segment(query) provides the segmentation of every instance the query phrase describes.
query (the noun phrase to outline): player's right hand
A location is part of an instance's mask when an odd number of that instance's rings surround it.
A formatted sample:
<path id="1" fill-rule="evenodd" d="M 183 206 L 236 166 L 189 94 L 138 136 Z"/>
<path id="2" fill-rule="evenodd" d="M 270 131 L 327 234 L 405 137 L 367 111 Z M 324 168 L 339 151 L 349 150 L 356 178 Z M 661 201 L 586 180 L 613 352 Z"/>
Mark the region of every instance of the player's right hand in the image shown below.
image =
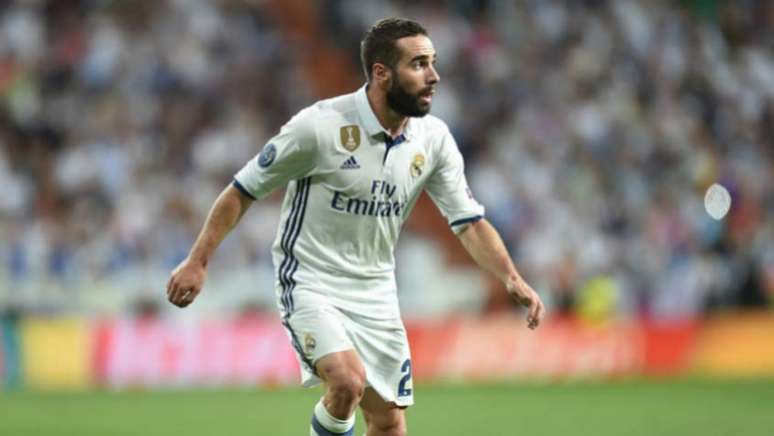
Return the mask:
<path id="1" fill-rule="evenodd" d="M 167 296 L 169 301 L 178 307 L 183 308 L 191 304 L 201 291 L 207 274 L 206 268 L 199 262 L 186 258 L 172 272 L 169 280 L 167 284 Z"/>

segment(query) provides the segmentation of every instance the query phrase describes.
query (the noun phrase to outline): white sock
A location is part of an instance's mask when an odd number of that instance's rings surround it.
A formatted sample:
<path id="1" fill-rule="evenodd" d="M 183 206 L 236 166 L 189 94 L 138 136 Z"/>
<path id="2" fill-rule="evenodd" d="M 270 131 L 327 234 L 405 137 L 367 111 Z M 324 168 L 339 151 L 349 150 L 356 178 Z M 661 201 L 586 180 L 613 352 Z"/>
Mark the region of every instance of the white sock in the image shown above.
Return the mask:
<path id="1" fill-rule="evenodd" d="M 338 419 L 330 415 L 323 403 L 322 398 L 315 406 L 310 431 L 310 435 L 315 436 L 328 436 L 337 435 L 352 436 L 355 420 L 355 414 L 345 420 Z"/>

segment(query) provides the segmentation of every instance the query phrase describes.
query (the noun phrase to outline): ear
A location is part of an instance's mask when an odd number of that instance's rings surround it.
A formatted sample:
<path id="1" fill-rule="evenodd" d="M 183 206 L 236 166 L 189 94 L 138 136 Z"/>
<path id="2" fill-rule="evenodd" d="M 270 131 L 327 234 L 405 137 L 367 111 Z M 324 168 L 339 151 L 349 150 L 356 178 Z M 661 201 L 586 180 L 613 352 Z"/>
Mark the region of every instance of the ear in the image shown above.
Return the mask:
<path id="1" fill-rule="evenodd" d="M 375 84 L 380 87 L 384 88 L 389 86 L 391 82 L 392 76 L 392 70 L 385 65 L 377 62 L 373 64 L 372 71 L 372 78 Z"/>

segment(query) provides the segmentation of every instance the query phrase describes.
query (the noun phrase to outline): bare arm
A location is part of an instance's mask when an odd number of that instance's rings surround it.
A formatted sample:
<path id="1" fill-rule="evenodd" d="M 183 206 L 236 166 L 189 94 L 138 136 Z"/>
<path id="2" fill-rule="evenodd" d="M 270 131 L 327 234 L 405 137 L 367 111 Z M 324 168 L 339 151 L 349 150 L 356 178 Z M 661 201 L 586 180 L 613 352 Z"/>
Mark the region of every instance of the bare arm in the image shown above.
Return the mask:
<path id="1" fill-rule="evenodd" d="M 528 325 L 530 329 L 534 329 L 539 325 L 544 313 L 544 306 L 536 292 L 525 282 L 516 269 L 498 233 L 488 221 L 482 219 L 471 224 L 458 235 L 462 244 L 479 266 L 493 274 L 504 283 L 510 295 L 519 303 L 528 308 Z"/>
<path id="2" fill-rule="evenodd" d="M 253 201 L 230 184 L 219 196 L 214 203 L 202 228 L 187 258 L 180 263 L 173 271 L 167 285 L 167 295 L 170 302 L 182 308 L 192 303 L 201 290 L 206 278 L 206 269 L 210 258 L 220 243 L 235 226 L 250 206 Z"/>

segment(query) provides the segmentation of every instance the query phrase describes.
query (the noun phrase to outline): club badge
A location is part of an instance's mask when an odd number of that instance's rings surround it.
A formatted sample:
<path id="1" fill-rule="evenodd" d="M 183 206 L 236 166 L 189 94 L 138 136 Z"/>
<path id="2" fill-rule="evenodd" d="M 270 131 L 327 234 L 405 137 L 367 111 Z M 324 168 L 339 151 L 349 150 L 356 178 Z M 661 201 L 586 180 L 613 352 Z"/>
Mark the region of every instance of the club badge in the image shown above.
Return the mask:
<path id="1" fill-rule="evenodd" d="M 304 336 L 304 350 L 305 354 L 310 355 L 312 354 L 316 347 L 316 341 L 312 335 L 308 333 L 307 332 Z"/>

